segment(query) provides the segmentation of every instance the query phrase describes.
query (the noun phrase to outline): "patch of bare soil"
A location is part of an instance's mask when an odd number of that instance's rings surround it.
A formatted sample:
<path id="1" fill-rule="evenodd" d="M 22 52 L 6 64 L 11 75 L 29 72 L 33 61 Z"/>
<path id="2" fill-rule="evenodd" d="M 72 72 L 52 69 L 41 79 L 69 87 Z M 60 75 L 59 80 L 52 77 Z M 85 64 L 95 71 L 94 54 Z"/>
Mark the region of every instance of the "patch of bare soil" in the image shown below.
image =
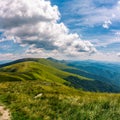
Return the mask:
<path id="1" fill-rule="evenodd" d="M 5 107 L 0 105 L 0 120 L 10 120 L 10 115 L 9 110 L 5 108 Z"/>

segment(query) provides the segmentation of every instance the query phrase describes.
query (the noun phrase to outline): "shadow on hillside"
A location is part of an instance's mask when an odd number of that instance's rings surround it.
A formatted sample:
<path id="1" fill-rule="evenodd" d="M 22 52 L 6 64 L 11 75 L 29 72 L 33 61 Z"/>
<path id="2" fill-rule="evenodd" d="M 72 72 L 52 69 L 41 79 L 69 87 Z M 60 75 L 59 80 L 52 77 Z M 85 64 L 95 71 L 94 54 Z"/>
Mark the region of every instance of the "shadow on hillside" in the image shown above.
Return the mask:
<path id="1" fill-rule="evenodd" d="M 103 85 L 103 82 L 95 80 L 84 80 L 77 78 L 79 77 L 74 76 L 70 76 L 66 78 L 63 78 L 71 83 L 67 85 L 72 86 L 78 89 L 82 89 L 86 91 L 91 91 L 100 92 L 98 91 L 103 92 L 116 92 L 114 93 L 120 92 L 120 90 L 115 90 L 117 89 L 112 86 L 105 83 Z"/>

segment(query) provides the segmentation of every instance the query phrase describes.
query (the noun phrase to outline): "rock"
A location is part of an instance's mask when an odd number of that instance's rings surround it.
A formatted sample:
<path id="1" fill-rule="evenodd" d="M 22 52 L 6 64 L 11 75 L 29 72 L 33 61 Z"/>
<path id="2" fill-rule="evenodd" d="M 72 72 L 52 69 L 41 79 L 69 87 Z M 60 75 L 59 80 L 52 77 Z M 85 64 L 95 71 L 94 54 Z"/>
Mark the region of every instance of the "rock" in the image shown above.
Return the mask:
<path id="1" fill-rule="evenodd" d="M 37 95 L 33 98 L 39 98 L 44 94 L 41 93 Z"/>

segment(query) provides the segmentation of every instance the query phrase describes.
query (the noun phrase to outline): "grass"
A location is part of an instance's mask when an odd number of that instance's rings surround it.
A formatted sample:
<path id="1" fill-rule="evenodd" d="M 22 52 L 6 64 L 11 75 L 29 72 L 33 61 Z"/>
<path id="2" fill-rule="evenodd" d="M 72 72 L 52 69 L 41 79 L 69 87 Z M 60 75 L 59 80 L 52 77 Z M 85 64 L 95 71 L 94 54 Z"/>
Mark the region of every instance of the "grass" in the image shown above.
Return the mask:
<path id="1" fill-rule="evenodd" d="M 13 64 L 0 68 L 0 82 L 11 81 L 20 81 L 33 80 L 37 80 L 42 79 L 44 80 L 57 82 L 62 83 L 66 85 L 71 86 L 76 88 L 81 89 L 88 91 L 93 91 L 110 92 L 119 92 L 120 90 L 120 89 L 115 86 L 112 85 L 104 82 L 99 81 L 86 77 L 85 77 L 75 74 L 69 72 L 65 72 L 64 69 L 69 69 L 74 71 L 75 69 L 76 68 L 72 68 L 64 64 L 57 62 L 59 61 L 55 62 L 47 59 L 35 59 L 32 61 L 24 61 Z"/>
<path id="2" fill-rule="evenodd" d="M 93 80 L 80 76 L 66 72 L 62 71 L 60 67 L 62 65 L 55 63 L 53 66 L 53 63 L 40 59 L 42 60 L 36 61 L 22 62 L 7 66 L 0 69 L 0 103 L 3 104 L 9 108 L 11 112 L 11 119 L 14 120 L 119 120 L 120 116 L 120 94 L 92 92 L 87 92 L 80 90 L 81 88 L 85 86 L 85 88 L 94 86 L 89 84 L 93 83 Z M 81 85 L 82 86 L 78 88 L 80 89 L 75 89 L 71 84 L 71 83 L 75 84 L 75 80 L 77 84 Z M 86 81 L 85 83 L 80 81 Z M 63 64 L 62 68 L 65 67 Z M 93 88 L 90 89 L 93 90 Z"/>
<path id="3" fill-rule="evenodd" d="M 32 82 L 26 81 L 9 82 L 1 83 L 0 86 L 0 101 L 6 105 L 10 109 L 12 117 L 12 120 L 119 120 L 120 116 L 120 95 L 118 94 L 97 93 L 93 93 L 80 91 L 76 90 L 73 88 L 68 87 L 59 83 L 44 81 L 36 80 L 38 81 L 30 81 Z M 36 98 L 34 97 L 38 95 L 38 94 L 42 94 L 40 97 Z"/>

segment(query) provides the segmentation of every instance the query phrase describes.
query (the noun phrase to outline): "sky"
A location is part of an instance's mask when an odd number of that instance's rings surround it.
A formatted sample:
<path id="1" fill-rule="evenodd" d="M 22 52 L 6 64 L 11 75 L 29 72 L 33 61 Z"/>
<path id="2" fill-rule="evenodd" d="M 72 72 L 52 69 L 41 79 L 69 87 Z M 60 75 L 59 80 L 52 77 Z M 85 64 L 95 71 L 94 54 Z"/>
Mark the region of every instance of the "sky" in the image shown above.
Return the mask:
<path id="1" fill-rule="evenodd" d="M 115 62 L 115 61 L 120 62 L 120 0 L 4 0 L 0 0 L 0 61 L 7 61 L 21 58 L 32 57 L 53 57 L 57 59 L 83 60 L 89 59 Z"/>

